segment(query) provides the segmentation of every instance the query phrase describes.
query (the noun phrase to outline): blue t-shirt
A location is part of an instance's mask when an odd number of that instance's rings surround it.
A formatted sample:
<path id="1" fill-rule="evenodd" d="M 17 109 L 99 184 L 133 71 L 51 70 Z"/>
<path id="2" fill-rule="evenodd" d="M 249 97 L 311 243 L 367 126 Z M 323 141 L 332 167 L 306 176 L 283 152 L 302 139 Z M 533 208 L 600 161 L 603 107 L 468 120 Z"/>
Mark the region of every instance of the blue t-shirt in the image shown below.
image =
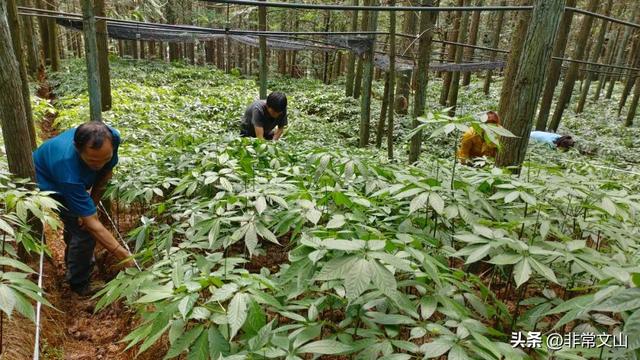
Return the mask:
<path id="1" fill-rule="evenodd" d="M 98 171 L 91 170 L 82 160 L 74 145 L 74 137 L 76 128 L 72 128 L 45 142 L 33 152 L 33 158 L 36 174 L 36 180 L 39 188 L 44 191 L 54 191 L 63 197 L 66 206 L 69 211 L 79 217 L 89 216 L 96 213 L 96 208 L 90 195 L 86 190 L 93 186 L 97 180 Z M 119 132 L 113 128 L 109 127 L 113 136 L 113 158 L 99 171 L 107 171 L 113 169 L 118 161 L 118 148 L 121 141 Z"/>
<path id="2" fill-rule="evenodd" d="M 561 137 L 561 135 L 553 133 L 546 132 L 540 131 L 532 131 L 529 138 L 535 142 L 542 143 L 546 144 L 550 146 L 555 146 L 555 141 Z"/>

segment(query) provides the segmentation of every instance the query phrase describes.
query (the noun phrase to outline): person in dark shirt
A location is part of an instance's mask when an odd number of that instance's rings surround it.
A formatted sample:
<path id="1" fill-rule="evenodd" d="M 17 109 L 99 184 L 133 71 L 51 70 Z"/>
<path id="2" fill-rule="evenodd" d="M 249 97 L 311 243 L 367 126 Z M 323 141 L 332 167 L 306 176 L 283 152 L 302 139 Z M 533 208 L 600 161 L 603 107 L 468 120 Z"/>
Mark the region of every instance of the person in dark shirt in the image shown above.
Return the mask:
<path id="1" fill-rule="evenodd" d="M 264 100 L 257 100 L 248 106 L 242 119 L 241 124 L 241 136 L 246 137 L 251 137 L 269 140 L 278 140 L 282 135 L 285 127 L 288 123 L 287 116 L 287 98 L 285 94 L 280 92 L 273 92 Z"/>
<path id="2" fill-rule="evenodd" d="M 67 271 L 66 278 L 74 292 L 83 295 L 88 295 L 96 291 L 90 287 L 90 276 L 93 265 L 92 259 L 96 240 L 106 249 L 119 259 L 127 259 L 132 255 L 119 244 L 111 233 L 97 218 L 97 206 L 112 175 L 112 170 L 118 162 L 118 149 L 120 142 L 120 135 L 118 131 L 102 122 L 92 121 L 66 131 L 42 144 L 33 154 L 37 183 L 40 190 L 53 192 L 52 197 L 61 203 L 62 207 L 58 212 L 64 225 L 65 257 Z M 128 260 L 125 266 L 134 266 L 133 260 Z"/>

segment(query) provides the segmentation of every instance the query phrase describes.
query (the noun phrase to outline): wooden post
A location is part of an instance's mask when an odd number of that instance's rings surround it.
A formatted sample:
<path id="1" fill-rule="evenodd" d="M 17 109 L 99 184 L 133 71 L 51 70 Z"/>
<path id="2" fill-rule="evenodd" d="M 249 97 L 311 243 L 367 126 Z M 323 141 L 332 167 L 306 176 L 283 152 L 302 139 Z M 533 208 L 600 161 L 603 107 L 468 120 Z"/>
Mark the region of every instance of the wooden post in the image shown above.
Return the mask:
<path id="1" fill-rule="evenodd" d="M 59 71 L 60 65 L 60 58 L 58 42 L 58 36 L 57 25 L 55 19 L 48 19 L 49 31 L 48 29 L 50 51 L 51 61 L 51 71 L 55 72 Z M 54 0 L 46 1 L 48 10 L 56 10 L 56 5 Z"/>
<path id="2" fill-rule="evenodd" d="M 469 32 L 469 39 L 468 43 L 472 45 L 477 45 L 477 38 L 480 21 L 481 11 L 474 11 L 473 16 L 472 14 L 471 24 Z M 474 52 L 474 48 L 465 48 L 465 56 L 464 58 L 465 62 L 473 61 Z M 465 72 L 463 75 L 462 86 L 468 86 L 471 81 L 472 72 Z M 475 6 L 483 6 L 483 0 L 477 0 Z"/>
<path id="3" fill-rule="evenodd" d="M 85 41 L 85 49 L 88 77 L 88 83 L 90 106 L 90 117 L 92 121 L 102 121 L 101 109 L 100 78 L 97 48 L 96 29 L 96 20 L 94 15 L 93 0 L 82 0 L 83 19 L 83 26 Z"/>
<path id="4" fill-rule="evenodd" d="M 504 117 L 504 127 L 515 135 L 515 138 L 501 138 L 502 147 L 496 159 L 497 166 L 515 166 L 519 169 L 524 161 L 535 112 L 542 89 L 550 60 L 555 37 L 558 31 L 558 26 L 565 7 L 565 0 L 535 0 L 530 22 L 525 39 L 526 46 L 520 57 L 512 93 Z"/>

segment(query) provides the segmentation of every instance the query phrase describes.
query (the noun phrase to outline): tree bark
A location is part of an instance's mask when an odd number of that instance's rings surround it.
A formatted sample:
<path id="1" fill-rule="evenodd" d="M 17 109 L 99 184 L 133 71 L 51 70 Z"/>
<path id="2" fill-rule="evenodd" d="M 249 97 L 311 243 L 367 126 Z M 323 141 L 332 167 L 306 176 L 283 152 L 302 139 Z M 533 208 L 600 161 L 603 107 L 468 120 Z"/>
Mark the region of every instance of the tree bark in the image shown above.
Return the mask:
<path id="1" fill-rule="evenodd" d="M 609 39 L 606 49 L 604 52 L 603 59 L 607 65 L 613 65 L 614 61 L 615 53 L 615 45 L 618 41 L 620 37 L 621 32 L 621 28 L 619 26 L 618 29 L 614 38 L 615 39 Z M 592 100 L 594 102 L 598 101 L 600 98 L 602 90 L 606 84 L 607 81 L 609 81 L 610 77 L 608 74 L 599 74 L 598 79 L 598 84 Z M 603 68 L 609 72 L 613 72 L 614 69 L 608 68 Z M 611 23 L 610 28 L 613 27 Z"/>
<path id="2" fill-rule="evenodd" d="M 558 27 L 565 5 L 565 0 L 535 0 L 530 24 L 528 28 L 525 40 L 526 46 L 520 57 L 511 98 L 504 114 L 504 127 L 515 135 L 515 138 L 501 138 L 502 148 L 498 154 L 496 161 L 497 166 L 503 167 L 508 166 L 514 166 L 519 169 L 524 161 L 535 112 L 550 60 L 555 37 L 558 31 Z"/>
<path id="3" fill-rule="evenodd" d="M 56 23 L 54 19 L 48 19 L 48 30 L 50 51 L 51 61 L 51 71 L 55 72 L 59 71 L 60 67 L 60 56 L 58 42 L 58 32 Z M 55 0 L 49 0 L 46 2 L 48 10 L 57 10 Z"/>
<path id="4" fill-rule="evenodd" d="M 395 110 L 399 113 L 404 115 L 408 113 L 412 79 L 413 77 L 413 71 L 396 72 L 397 86 L 397 93 L 405 99 L 407 100 L 407 107 Z M 406 11 L 404 13 L 403 32 L 407 34 L 411 34 L 415 33 L 417 21 L 420 12 Z M 399 53 L 402 55 L 406 54 L 415 58 L 415 43 L 413 39 L 403 37 L 400 42 L 401 46 Z"/>
<path id="5" fill-rule="evenodd" d="M 599 30 L 598 38 L 592 53 L 591 62 L 598 62 L 601 55 L 604 42 L 606 34 L 606 30 L 608 22 L 606 20 L 602 20 L 601 26 Z M 583 86 L 580 98 L 578 104 L 576 108 L 576 113 L 582 113 L 587 100 L 590 87 L 593 78 L 592 74 L 587 73 L 585 77 L 585 82 Z M 608 0 L 605 10 L 605 16 L 609 16 L 613 2 L 612 0 Z M 597 67 L 591 65 L 590 69 L 594 71 L 598 69 Z"/>
<path id="6" fill-rule="evenodd" d="M 0 94 L 4 94 L 0 98 L 0 121 L 9 171 L 20 178 L 26 178 L 35 181 L 34 165 L 32 159 L 32 145 L 24 106 L 25 102 L 21 91 L 15 91 L 22 87 L 21 83 L 19 66 L 12 43 L 12 38 L 7 20 L 7 1 L 0 1 Z"/>
<path id="7" fill-rule="evenodd" d="M 620 66 L 624 65 L 624 56 L 626 47 L 632 33 L 633 29 L 627 26 L 624 33 L 622 40 L 619 44 L 617 51 L 615 65 Z M 612 76 L 611 81 L 608 87 L 606 95 L 606 99 L 611 99 L 615 84 L 619 77 L 620 76 Z M 632 14 L 629 20 L 634 22 L 640 14 L 640 1 L 637 2 Z M 621 75 L 623 74 L 623 70 L 616 70 Z"/>
<path id="8" fill-rule="evenodd" d="M 388 100 L 388 106 L 389 108 L 387 114 L 388 118 L 387 125 L 387 151 L 388 159 L 393 159 L 394 156 L 393 151 L 393 141 L 394 119 L 395 109 L 394 102 L 395 104 L 396 62 L 396 12 L 392 11 L 389 15 L 390 19 L 389 28 L 389 64 L 388 79 L 389 83 Z M 388 6 L 395 7 L 396 0 L 388 0 Z"/>
<path id="9" fill-rule="evenodd" d="M 363 75 L 365 60 L 362 54 L 358 59 L 356 68 L 356 72 L 354 82 L 353 98 L 359 99 L 361 93 L 362 87 Z M 369 20 L 373 12 L 369 11 L 363 11 L 363 15 L 361 27 L 362 31 L 367 31 L 366 29 L 370 28 L 369 24 Z M 373 0 L 364 0 L 364 6 L 370 6 L 373 2 Z M 376 16 L 377 19 L 377 13 Z"/>
<path id="10" fill-rule="evenodd" d="M 267 60 L 267 53 L 266 36 L 260 36 L 259 39 L 260 52 L 259 56 L 260 72 L 260 99 L 266 99 L 267 95 L 267 71 L 268 67 Z M 260 6 L 258 10 L 259 22 L 259 31 L 266 31 L 267 28 L 266 23 L 266 7 Z"/>
<path id="11" fill-rule="evenodd" d="M 623 89 L 619 103 L 618 110 L 618 115 L 620 115 L 622 110 L 625 105 L 632 88 L 639 73 L 632 71 L 628 71 L 628 75 L 625 81 L 625 85 Z M 634 40 L 634 42 L 630 54 L 628 64 L 632 67 L 637 68 L 640 64 L 640 36 Z"/>
<path id="12" fill-rule="evenodd" d="M 547 81 L 543 93 L 535 129 L 539 131 L 545 131 L 547 124 L 556 87 L 559 81 L 561 73 L 562 61 L 552 59 L 549 67 Z M 574 14 L 574 12 L 567 9 L 564 13 L 560 23 L 559 33 L 555 41 L 554 48 L 552 56 L 557 57 L 564 57 L 566 47 Z M 566 7 L 575 7 L 577 0 L 567 0 Z"/>
<path id="13" fill-rule="evenodd" d="M 452 108 L 448 111 L 449 116 L 455 116 L 457 104 L 458 95 L 459 91 L 459 86 L 461 71 L 456 71 L 452 73 L 450 87 L 448 96 L 447 101 L 447 107 Z M 462 17 L 461 25 L 457 42 L 460 43 L 466 43 L 468 25 L 470 13 L 465 11 Z M 461 48 L 456 52 L 455 61 L 456 64 L 462 63 L 464 52 L 462 48 Z"/>
<path id="14" fill-rule="evenodd" d="M 499 48 L 500 38 L 500 34 L 501 34 L 504 21 L 504 11 L 499 11 L 501 12 L 497 12 L 497 16 L 496 25 L 493 31 L 491 42 L 491 47 L 495 49 Z M 485 95 L 489 95 L 492 78 L 493 72 L 492 70 L 488 70 L 485 79 L 484 86 L 483 90 Z M 490 58 L 493 63 L 497 57 L 497 52 L 491 52 Z M 506 0 L 502 0 L 499 6 L 506 6 Z"/>
<path id="15" fill-rule="evenodd" d="M 549 125 L 549 129 L 555 132 L 558 128 L 562 116 L 567 105 L 569 104 L 579 70 L 579 63 L 571 63 L 565 77 L 562 89 L 556 105 L 556 109 Z M 591 28 L 593 24 L 594 18 L 590 16 L 584 16 L 583 19 L 578 37 L 573 59 L 581 60 L 585 58 L 585 54 L 586 44 L 589 38 Z M 598 7 L 599 0 L 590 0 L 588 7 L 588 11 L 595 12 Z"/>
<path id="16" fill-rule="evenodd" d="M 85 38 L 85 49 L 87 69 L 88 77 L 87 75 L 89 93 L 90 107 L 90 117 L 92 121 L 102 121 L 101 111 L 102 111 L 100 90 L 101 92 L 98 53 L 96 31 L 96 20 L 93 11 L 93 0 L 82 0 L 83 22 L 83 30 Z"/>
<path id="17" fill-rule="evenodd" d="M 636 78 L 634 95 L 625 121 L 625 127 L 629 127 L 633 125 L 633 120 L 637 112 L 638 104 L 640 100 L 640 76 L 636 77 Z"/>
<path id="18" fill-rule="evenodd" d="M 39 62 L 38 49 L 37 41 L 35 41 L 34 36 L 34 28 L 33 17 L 29 16 L 22 16 L 21 21 L 22 25 L 24 42 L 26 49 L 26 55 L 28 68 L 28 72 L 31 76 L 35 78 L 37 74 Z M 32 7 L 32 4 L 30 0 L 28 0 L 21 3 L 28 7 Z"/>
<path id="19" fill-rule="evenodd" d="M 448 96 L 450 91 L 450 86 L 452 78 L 452 72 L 446 71 L 443 76 L 443 83 L 440 98 L 440 103 L 443 107 L 447 105 Z M 456 42 L 459 36 L 460 24 L 462 13 L 459 11 L 455 13 L 453 23 L 453 30 L 449 32 L 449 42 Z M 456 56 L 457 51 L 463 51 L 463 49 L 458 49 L 458 46 L 451 44 L 449 46 L 449 51 L 447 55 L 447 63 L 450 63 L 454 61 Z M 457 6 L 463 6 L 465 0 L 457 0 Z"/>
<path id="20" fill-rule="evenodd" d="M 517 16 L 517 25 L 511 43 L 513 44 L 511 48 L 504 75 L 498 111 L 501 117 L 503 117 L 508 105 L 512 98 L 511 94 L 515 83 L 515 78 L 518 68 L 519 60 L 524 48 L 524 42 L 531 16 L 531 12 L 520 12 Z M 531 5 L 531 0 L 520 0 L 520 5 Z"/>
<path id="21" fill-rule="evenodd" d="M 96 29 L 97 54 L 98 58 L 98 66 L 100 78 L 100 85 L 101 103 L 102 111 L 109 111 L 112 107 L 112 101 L 110 75 L 107 30 L 106 21 L 102 20 L 97 20 L 95 25 Z M 106 16 L 105 9 L 105 0 L 95 0 L 94 5 L 95 16 L 102 17 Z"/>
<path id="22" fill-rule="evenodd" d="M 35 126 L 33 120 L 29 87 L 29 81 L 26 70 L 26 63 L 24 56 L 23 46 L 18 14 L 17 5 L 15 0 L 7 0 L 7 9 L 8 21 L 13 47 L 18 65 L 20 80 L 20 90 L 22 93 L 23 105 L 30 142 L 32 151 L 37 147 Z"/>
<path id="23" fill-rule="evenodd" d="M 426 12 L 420 12 L 420 34 L 422 34 L 418 42 L 418 60 L 416 72 L 416 88 L 414 97 L 412 117 L 412 127 L 415 128 L 420 125 L 418 118 L 423 115 L 426 104 L 426 100 L 428 80 L 428 73 L 431 54 L 433 32 L 433 28 L 437 18 L 438 13 L 434 12 L 430 13 Z M 411 138 L 409 158 L 409 163 L 415 163 L 418 159 L 421 149 L 422 137 L 423 135 L 421 131 Z M 422 6 L 438 6 L 438 1 L 428 0 L 422 0 Z"/>
<path id="24" fill-rule="evenodd" d="M 363 65 L 362 96 L 360 100 L 361 108 L 361 112 L 359 138 L 359 147 L 365 147 L 368 145 L 370 132 L 370 123 L 372 82 L 374 70 L 374 48 L 373 46 L 364 54 L 363 61 Z M 365 31 L 376 32 L 377 24 L 377 20 L 378 12 L 373 11 L 363 17 L 366 19 L 370 17 L 372 20 L 367 22 L 368 27 Z M 377 0 L 365 0 L 365 3 L 369 3 L 369 5 L 377 5 Z M 374 44 L 375 42 L 375 35 L 370 35 L 373 39 Z"/>
<path id="25" fill-rule="evenodd" d="M 354 87 L 355 69 L 357 55 L 353 51 L 348 51 L 347 70 L 345 88 L 345 97 L 353 96 Z M 353 32 L 357 31 L 358 27 L 358 11 L 354 10 L 351 14 L 351 25 L 350 30 Z M 351 5 L 358 6 L 359 4 L 359 0 L 353 0 Z"/>
<path id="26" fill-rule="evenodd" d="M 49 38 L 48 29 L 49 31 L 48 23 L 48 19 L 43 17 L 38 17 L 38 25 L 40 37 L 41 47 L 42 54 L 41 55 L 42 62 L 45 66 L 50 63 L 50 53 Z M 45 9 L 47 8 L 44 4 L 44 0 L 36 0 L 36 4 L 37 8 Z"/>
<path id="27" fill-rule="evenodd" d="M 378 122 L 376 136 L 376 147 L 381 148 L 383 136 L 384 136 L 386 119 L 387 117 L 387 113 L 389 106 L 389 76 L 387 72 L 385 75 L 385 80 L 383 93 L 382 100 L 380 117 Z"/>
<path id="28" fill-rule="evenodd" d="M 475 11 L 472 16 L 471 21 L 471 26 L 469 32 L 469 39 L 468 43 L 472 45 L 477 45 L 477 38 L 480 20 L 481 11 Z M 464 58 L 466 62 L 472 61 L 474 54 L 474 48 L 466 48 Z M 465 72 L 463 75 L 462 85 L 467 86 L 470 84 L 472 72 Z M 476 0 L 476 6 L 483 6 L 483 0 Z"/>

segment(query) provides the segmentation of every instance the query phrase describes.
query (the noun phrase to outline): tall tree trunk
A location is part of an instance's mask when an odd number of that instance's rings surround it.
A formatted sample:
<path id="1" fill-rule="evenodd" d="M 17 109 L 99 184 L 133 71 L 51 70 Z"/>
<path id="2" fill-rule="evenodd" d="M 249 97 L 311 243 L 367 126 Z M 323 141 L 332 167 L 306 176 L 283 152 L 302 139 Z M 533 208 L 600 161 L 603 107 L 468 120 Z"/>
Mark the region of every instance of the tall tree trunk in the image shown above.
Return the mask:
<path id="1" fill-rule="evenodd" d="M 389 67 L 388 82 L 389 80 L 388 102 L 389 110 L 388 108 L 387 135 L 387 154 L 389 159 L 393 159 L 394 156 L 393 151 L 393 133 L 394 127 L 395 99 L 396 59 L 396 12 L 392 11 L 389 15 L 390 19 L 389 28 Z M 388 0 L 388 6 L 395 7 L 396 0 Z"/>
<path id="2" fill-rule="evenodd" d="M 29 140 L 31 145 L 31 149 L 35 149 L 37 145 L 36 142 L 36 133 L 32 115 L 31 102 L 29 87 L 29 81 L 26 70 L 26 61 L 24 57 L 22 38 L 19 22 L 16 0 L 7 0 L 7 8 L 8 22 L 13 48 L 15 53 L 15 57 L 18 63 L 18 68 L 20 79 L 20 86 L 19 88 L 22 94 L 23 106 L 23 110 L 25 114 L 25 120 L 29 135 Z"/>
<path id="3" fill-rule="evenodd" d="M 147 55 L 145 47 L 145 41 L 139 40 L 141 41 L 138 41 L 139 54 L 139 58 L 144 60 L 145 59 L 147 58 Z"/>
<path id="4" fill-rule="evenodd" d="M 547 81 L 543 93 L 535 129 L 539 131 L 545 131 L 547 124 L 556 87 L 560 78 L 561 73 L 562 61 L 552 59 L 549 67 Z M 564 57 L 566 47 L 574 14 L 574 11 L 566 10 L 561 20 L 558 34 L 556 38 L 553 51 L 552 56 L 561 58 Z M 567 0 L 566 7 L 575 7 L 577 0 Z"/>
<path id="5" fill-rule="evenodd" d="M 24 104 L 23 93 L 15 90 L 22 88 L 19 66 L 12 43 L 12 38 L 7 20 L 7 1 L 0 1 L 0 94 L 4 94 L 0 98 L 0 121 L 9 171 L 19 177 L 35 180 L 34 166 L 32 159 L 32 144 Z"/>
<path id="6" fill-rule="evenodd" d="M 159 56 L 157 55 L 156 42 L 154 41 L 149 41 L 148 45 L 149 57 L 151 59 L 155 59 Z"/>
<path id="7" fill-rule="evenodd" d="M 496 13 L 497 19 L 495 22 L 495 27 L 492 34 L 491 45 L 492 48 L 497 49 L 499 45 L 500 41 L 500 34 L 501 34 L 504 21 L 504 11 L 500 11 Z M 488 69 L 486 77 L 483 90 L 485 95 L 489 95 L 492 78 L 493 71 Z M 492 62 L 496 61 L 497 56 L 497 52 L 490 52 L 490 58 Z M 502 0 L 499 6 L 506 6 L 506 0 Z"/>
<path id="8" fill-rule="evenodd" d="M 213 41 L 207 41 L 205 44 L 205 62 L 208 64 L 214 64 L 215 62 L 215 42 Z"/>
<path id="9" fill-rule="evenodd" d="M 511 41 L 510 41 L 512 45 L 504 74 L 498 111 L 501 117 L 503 117 L 508 105 L 512 98 L 511 94 L 515 83 L 515 77 L 518 70 L 519 59 L 524 49 L 524 42 L 531 16 L 531 12 L 520 12 L 517 16 L 517 23 L 515 31 Z M 531 0 L 520 0 L 519 5 L 531 5 Z"/>
<path id="10" fill-rule="evenodd" d="M 168 57 L 167 50 L 167 43 L 163 42 L 159 42 L 160 52 L 159 50 L 160 57 L 162 60 L 163 61 L 167 61 Z"/>
<path id="11" fill-rule="evenodd" d="M 362 86 L 364 66 L 365 62 L 364 56 L 360 56 L 357 63 L 355 76 L 354 83 L 353 97 L 357 99 L 360 97 Z M 366 29 L 370 28 L 369 23 L 373 12 L 369 11 L 363 11 L 362 25 L 361 26 L 362 31 L 367 31 Z M 364 0 L 364 6 L 369 6 L 372 4 L 373 0 Z"/>
<path id="12" fill-rule="evenodd" d="M 260 36 L 259 39 L 260 52 L 259 56 L 260 72 L 260 99 L 266 99 L 267 95 L 267 72 L 268 68 L 267 59 L 267 53 L 266 36 Z M 259 21 L 259 30 L 263 32 L 267 30 L 266 11 L 266 6 L 260 6 L 258 11 Z"/>
<path id="13" fill-rule="evenodd" d="M 601 26 L 599 30 L 598 38 L 592 53 L 591 61 L 597 63 L 601 55 L 604 42 L 606 34 L 606 30 L 608 22 L 606 20 L 602 20 Z M 576 113 L 582 113 L 587 99 L 591 83 L 593 78 L 592 74 L 587 74 L 585 77 L 585 84 L 583 85 L 581 95 L 578 104 L 576 108 Z M 605 15 L 609 16 L 613 2 L 612 0 L 608 0 L 605 10 Z M 589 68 L 594 71 L 598 70 L 598 67 L 592 66 Z"/>
<path id="14" fill-rule="evenodd" d="M 565 0 L 534 0 L 534 7 L 525 40 L 527 45 L 523 51 L 519 60 L 512 93 L 504 115 L 505 122 L 504 127 L 515 135 L 515 138 L 501 138 L 502 148 L 498 154 L 496 161 L 497 166 L 503 167 L 508 166 L 515 166 L 519 169 L 524 161 L 535 112 L 542 89 L 550 60 L 555 37 L 558 31 L 558 27 L 565 5 Z"/>
<path id="15" fill-rule="evenodd" d="M 619 103 L 618 110 L 618 114 L 619 116 L 626 103 L 628 97 L 635 82 L 637 76 L 639 76 L 637 72 L 633 71 L 628 71 L 628 75 L 625 81 L 625 85 L 623 89 Z M 640 36 L 634 40 L 634 42 L 630 54 L 628 64 L 632 67 L 636 68 L 640 66 Z"/>
<path id="16" fill-rule="evenodd" d="M 633 122 L 633 120 L 637 112 L 638 104 L 640 100 L 640 76 L 636 77 L 636 78 L 634 95 L 625 121 L 625 126 L 628 127 L 632 126 Z"/>
<path id="17" fill-rule="evenodd" d="M 446 106 L 450 90 L 450 86 L 452 78 L 452 73 L 449 71 L 445 71 L 443 79 L 443 83 L 440 98 L 440 105 Z M 462 15 L 461 11 L 457 11 L 454 16 L 453 26 L 453 30 L 449 32 L 449 42 L 456 42 L 459 36 L 460 27 L 460 23 Z M 461 52 L 464 50 L 453 44 L 450 44 L 447 56 L 447 63 L 451 63 L 455 60 L 456 54 L 459 50 Z M 463 6 L 465 0 L 457 0 L 457 6 Z"/>
<path id="18" fill-rule="evenodd" d="M 450 87 L 448 96 L 447 101 L 447 106 L 451 108 L 449 111 L 449 116 L 454 116 L 456 112 L 457 102 L 459 89 L 460 75 L 460 71 L 456 71 L 452 73 Z M 470 13 L 465 11 L 462 17 L 461 25 L 457 42 L 460 43 L 465 43 L 467 37 L 468 25 Z M 458 64 L 462 63 L 463 58 L 464 54 L 463 48 L 461 48 L 456 52 L 455 63 Z"/>
<path id="19" fill-rule="evenodd" d="M 93 0 L 82 0 L 83 24 L 83 31 L 85 38 L 85 47 L 87 70 L 87 75 L 89 93 L 90 107 L 90 117 L 92 121 L 102 121 L 101 111 L 102 111 L 100 90 L 101 92 L 98 52 L 97 46 L 96 25 L 96 21 L 94 13 Z"/>
<path id="20" fill-rule="evenodd" d="M 29 16 L 22 16 L 21 20 L 23 32 L 24 44 L 26 48 L 26 55 L 28 68 L 28 72 L 34 79 L 37 74 L 39 62 L 38 49 L 37 41 L 35 41 L 34 36 L 34 28 L 33 17 Z M 23 0 L 22 4 L 28 7 L 32 7 L 32 3 L 31 0 Z"/>
<path id="21" fill-rule="evenodd" d="M 621 29 L 619 26 L 614 38 L 609 40 L 607 44 L 606 48 L 603 54 L 603 59 L 605 63 L 609 65 L 613 65 L 614 61 L 615 51 L 615 45 L 618 41 L 620 37 L 621 33 Z M 597 102 L 600 98 L 602 90 L 607 82 L 610 78 L 607 74 L 598 74 L 598 84 L 596 90 L 592 99 L 593 102 Z M 613 69 L 609 68 L 604 68 L 604 70 L 609 72 L 613 72 Z M 613 24 L 609 27 L 612 28 Z"/>
<path id="22" fill-rule="evenodd" d="M 481 11 L 474 11 L 471 21 L 471 26 L 469 32 L 469 39 L 468 43 L 472 45 L 477 45 L 477 38 L 480 21 Z M 473 60 L 474 52 L 474 48 L 465 48 L 465 54 L 464 59 L 468 62 Z M 472 72 L 465 72 L 463 75 L 462 85 L 467 86 L 470 84 Z M 483 6 L 483 0 L 476 0 L 476 6 Z"/>
<path id="23" fill-rule="evenodd" d="M 43 17 L 38 17 L 38 25 L 40 37 L 41 46 L 42 54 L 42 61 L 45 66 L 50 64 L 50 56 L 49 33 L 48 35 L 49 28 L 48 23 L 48 19 Z M 44 9 L 48 9 L 43 0 L 36 0 L 36 4 L 37 8 Z"/>
<path id="24" fill-rule="evenodd" d="M 373 46 L 364 54 L 363 62 L 362 96 L 360 100 L 361 108 L 359 139 L 359 147 L 365 147 L 368 145 L 370 132 L 371 97 L 374 68 L 374 48 Z M 364 19 L 371 18 L 365 31 L 376 32 L 377 24 L 377 20 L 378 12 L 374 11 L 364 15 Z M 377 5 L 378 0 L 365 0 L 365 4 L 373 5 Z M 375 44 L 375 35 L 371 35 L 373 39 Z"/>
<path id="25" fill-rule="evenodd" d="M 400 114 L 407 114 L 410 96 L 412 76 L 413 71 L 402 71 L 396 73 L 397 84 L 397 88 L 396 92 L 405 99 L 407 100 L 407 107 L 395 110 Z M 417 21 L 419 14 L 418 12 L 410 11 L 404 11 L 403 32 L 407 34 L 411 34 L 415 33 Z M 414 39 L 403 37 L 400 42 L 401 47 L 399 52 L 402 56 L 406 54 L 413 57 L 415 52 Z"/>
<path id="26" fill-rule="evenodd" d="M 423 34 L 418 41 L 418 58 L 417 69 L 415 70 L 416 78 L 416 88 L 414 97 L 412 117 L 412 127 L 415 128 L 420 125 L 418 118 L 423 115 L 426 104 L 426 100 L 428 80 L 428 73 L 431 54 L 433 30 L 437 17 L 438 12 L 420 12 L 420 34 Z M 421 131 L 412 137 L 410 146 L 409 163 L 415 163 L 418 159 L 421 150 L 422 136 L 423 136 Z M 428 0 L 422 0 L 422 6 L 438 6 L 438 1 Z"/>
<path id="27" fill-rule="evenodd" d="M 625 29 L 624 34 L 622 40 L 619 44 L 617 51 L 615 65 L 618 66 L 622 66 L 624 63 L 624 56 L 626 47 L 632 33 L 633 29 L 627 26 Z M 606 97 L 607 99 L 611 99 L 615 84 L 619 77 L 617 76 L 613 76 L 607 90 Z M 640 1 L 636 2 L 632 15 L 631 13 L 630 21 L 635 21 L 640 14 Z M 623 70 L 616 70 L 621 75 L 623 74 Z"/>
<path id="28" fill-rule="evenodd" d="M 48 34 L 49 36 L 48 43 L 50 47 L 49 53 L 51 57 L 51 68 L 53 72 L 59 71 L 60 65 L 60 57 L 58 41 L 58 32 L 57 25 L 54 19 L 48 19 Z M 46 2 L 48 10 L 57 10 L 55 0 L 49 0 Z"/>
<path id="29" fill-rule="evenodd" d="M 389 75 L 388 71 L 385 75 L 385 80 L 383 93 L 382 100 L 380 117 L 377 125 L 376 138 L 376 147 L 381 149 L 382 141 L 385 131 L 385 125 L 387 116 L 387 112 L 389 108 Z"/>
<path id="30" fill-rule="evenodd" d="M 565 77 L 562 89 L 556 105 L 556 109 L 549 125 L 549 129 L 555 132 L 558 128 L 562 116 L 567 105 L 569 104 L 578 73 L 579 67 L 579 63 L 571 63 Z M 591 29 L 593 24 L 594 18 L 590 16 L 584 16 L 583 19 L 578 37 L 573 59 L 582 60 L 585 58 L 585 54 L 586 44 L 589 38 Z M 595 12 L 598 7 L 599 0 L 589 0 L 588 11 Z"/>
<path id="31" fill-rule="evenodd" d="M 352 51 L 348 51 L 347 69 L 345 89 L 345 95 L 348 97 L 353 95 L 354 87 L 355 67 L 357 55 Z M 354 10 L 351 14 L 351 25 L 350 30 L 353 32 L 357 31 L 358 27 L 358 11 Z M 351 5 L 358 6 L 359 4 L 359 0 L 353 0 Z"/>
<path id="32" fill-rule="evenodd" d="M 96 37 L 97 45 L 98 67 L 100 75 L 101 97 L 101 101 L 102 111 L 109 111 L 112 107 L 112 101 L 110 77 L 108 44 L 106 20 L 96 20 Z M 105 0 L 94 0 L 94 9 L 96 17 L 102 17 L 106 16 L 105 9 Z"/>

